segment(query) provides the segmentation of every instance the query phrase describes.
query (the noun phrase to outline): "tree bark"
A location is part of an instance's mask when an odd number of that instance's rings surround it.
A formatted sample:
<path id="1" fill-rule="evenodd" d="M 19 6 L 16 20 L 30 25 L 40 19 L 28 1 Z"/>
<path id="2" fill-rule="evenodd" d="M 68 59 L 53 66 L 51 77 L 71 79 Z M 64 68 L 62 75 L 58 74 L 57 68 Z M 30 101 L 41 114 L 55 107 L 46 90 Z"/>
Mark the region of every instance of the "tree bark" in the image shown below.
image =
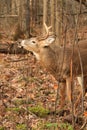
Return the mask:
<path id="1" fill-rule="evenodd" d="M 43 23 L 47 23 L 47 1 L 49 0 L 43 0 Z M 43 32 L 45 32 L 44 25 L 43 27 Z"/>
<path id="2" fill-rule="evenodd" d="M 51 20 L 52 30 L 54 33 L 55 29 L 55 1 L 53 0 L 50 1 L 51 3 L 50 2 L 51 6 Z"/>

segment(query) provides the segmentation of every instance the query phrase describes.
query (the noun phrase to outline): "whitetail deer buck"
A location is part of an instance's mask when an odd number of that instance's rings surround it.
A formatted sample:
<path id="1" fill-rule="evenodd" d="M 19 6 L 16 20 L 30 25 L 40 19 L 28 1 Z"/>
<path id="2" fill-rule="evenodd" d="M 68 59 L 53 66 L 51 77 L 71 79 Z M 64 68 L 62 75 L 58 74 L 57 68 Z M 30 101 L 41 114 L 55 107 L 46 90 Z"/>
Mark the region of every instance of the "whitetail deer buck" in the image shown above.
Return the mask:
<path id="1" fill-rule="evenodd" d="M 56 44 L 55 43 L 55 37 L 51 32 L 51 35 L 49 31 L 50 27 L 47 27 L 45 23 L 44 25 L 46 30 L 46 34 L 44 36 L 40 37 L 36 37 L 25 40 L 24 39 L 21 43 L 21 46 L 27 50 L 31 51 L 36 57 L 39 60 L 43 67 L 44 67 L 54 76 L 57 81 L 60 81 L 60 94 L 62 99 L 61 102 L 61 107 L 64 106 L 65 95 L 65 91 L 67 90 L 67 94 L 70 101 L 71 101 L 71 87 L 70 70 L 70 66 L 72 54 L 72 47 L 66 47 L 64 53 L 64 47 L 59 46 Z M 73 73 L 74 77 L 77 77 L 81 75 L 81 70 L 79 58 L 78 53 L 76 47 L 74 50 L 73 67 Z M 80 52 L 83 66 L 84 76 L 87 72 L 87 43 L 82 43 L 80 45 L 79 43 Z M 78 81 L 82 81 L 81 80 L 81 77 L 80 77 Z M 80 82 L 78 83 L 82 84 Z M 62 73 L 62 77 L 61 75 Z"/>

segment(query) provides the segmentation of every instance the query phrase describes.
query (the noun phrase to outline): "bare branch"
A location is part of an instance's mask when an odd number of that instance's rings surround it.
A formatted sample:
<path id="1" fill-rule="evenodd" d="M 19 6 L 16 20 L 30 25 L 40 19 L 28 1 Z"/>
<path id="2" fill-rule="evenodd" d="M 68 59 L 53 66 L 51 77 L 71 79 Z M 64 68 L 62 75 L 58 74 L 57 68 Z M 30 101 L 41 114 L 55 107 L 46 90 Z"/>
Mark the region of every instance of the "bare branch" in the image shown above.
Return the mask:
<path id="1" fill-rule="evenodd" d="M 82 0 L 82 4 L 86 7 L 87 7 L 87 1 L 86 0 Z M 76 1 L 80 3 L 80 0 L 74 0 Z"/>

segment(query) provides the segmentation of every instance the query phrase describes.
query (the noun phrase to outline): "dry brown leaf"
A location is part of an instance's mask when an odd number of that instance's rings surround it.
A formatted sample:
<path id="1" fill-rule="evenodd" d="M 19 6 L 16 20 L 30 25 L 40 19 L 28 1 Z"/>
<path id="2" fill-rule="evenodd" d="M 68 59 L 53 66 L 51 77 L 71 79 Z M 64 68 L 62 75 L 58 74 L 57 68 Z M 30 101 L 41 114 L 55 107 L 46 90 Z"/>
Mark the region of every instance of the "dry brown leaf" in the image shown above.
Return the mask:
<path id="1" fill-rule="evenodd" d="M 56 84 L 55 83 L 53 87 L 56 91 L 58 89 L 58 85 Z"/>
<path id="2" fill-rule="evenodd" d="M 55 102 L 55 98 L 52 98 L 51 101 L 54 102 Z"/>
<path id="3" fill-rule="evenodd" d="M 85 111 L 84 114 L 85 117 L 87 117 L 87 111 Z"/>

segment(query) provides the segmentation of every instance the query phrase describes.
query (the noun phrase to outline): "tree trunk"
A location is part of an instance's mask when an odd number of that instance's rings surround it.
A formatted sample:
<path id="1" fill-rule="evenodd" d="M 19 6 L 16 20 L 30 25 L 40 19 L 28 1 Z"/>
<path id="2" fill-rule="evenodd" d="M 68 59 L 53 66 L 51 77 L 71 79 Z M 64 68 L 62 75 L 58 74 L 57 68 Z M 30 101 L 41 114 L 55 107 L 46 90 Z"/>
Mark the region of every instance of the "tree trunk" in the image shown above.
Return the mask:
<path id="1" fill-rule="evenodd" d="M 55 29 L 55 1 L 53 0 L 51 0 L 51 4 L 50 2 L 51 6 L 51 22 L 52 30 L 54 33 Z"/>
<path id="2" fill-rule="evenodd" d="M 43 0 L 43 23 L 46 23 L 47 21 L 47 1 L 49 0 Z M 43 25 L 43 32 L 45 32 L 44 27 Z"/>
<path id="3" fill-rule="evenodd" d="M 56 10 L 56 17 L 55 28 L 57 39 L 56 40 L 56 44 L 59 45 L 61 40 L 61 34 L 62 27 L 61 23 L 62 25 L 61 17 L 62 19 L 62 14 L 60 9 L 61 7 L 62 1 L 60 0 L 56 0 L 56 8 L 55 6 Z"/>

